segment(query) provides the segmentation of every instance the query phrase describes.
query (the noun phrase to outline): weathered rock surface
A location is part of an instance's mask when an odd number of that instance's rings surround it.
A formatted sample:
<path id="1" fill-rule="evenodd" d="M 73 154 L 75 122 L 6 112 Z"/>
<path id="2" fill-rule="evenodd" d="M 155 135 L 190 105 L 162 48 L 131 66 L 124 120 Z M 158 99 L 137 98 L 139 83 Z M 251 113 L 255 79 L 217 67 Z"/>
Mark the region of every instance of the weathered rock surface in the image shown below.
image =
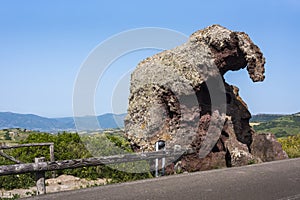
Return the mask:
<path id="1" fill-rule="evenodd" d="M 278 160 L 289 158 L 286 152 L 282 151 L 282 147 L 281 145 L 276 139 L 275 135 L 274 135 L 270 133 L 266 133 L 262 134 L 253 134 L 253 141 L 251 145 L 251 152 L 254 156 L 258 157 L 264 162 Z"/>
<path id="2" fill-rule="evenodd" d="M 251 79 L 255 82 L 264 80 L 265 60 L 259 48 L 254 44 L 246 33 L 231 31 L 219 25 L 213 25 L 192 34 L 187 42 L 173 49 L 161 52 L 140 62 L 131 77 L 131 81 L 128 113 L 125 120 L 125 129 L 126 135 L 131 142 L 136 151 L 153 151 L 155 144 L 158 140 L 166 141 L 166 149 L 181 148 L 193 148 L 197 153 L 184 156 L 169 164 L 168 171 L 175 171 L 179 168 L 185 171 L 205 170 L 214 168 L 246 165 L 251 163 L 285 158 L 283 150 L 275 140 L 264 140 L 264 142 L 257 142 L 263 140 L 258 138 L 249 124 L 251 116 L 246 104 L 239 95 L 239 89 L 226 83 L 223 76 L 229 70 L 235 71 L 246 68 Z M 269 142 L 270 151 L 266 150 L 265 142 Z"/>

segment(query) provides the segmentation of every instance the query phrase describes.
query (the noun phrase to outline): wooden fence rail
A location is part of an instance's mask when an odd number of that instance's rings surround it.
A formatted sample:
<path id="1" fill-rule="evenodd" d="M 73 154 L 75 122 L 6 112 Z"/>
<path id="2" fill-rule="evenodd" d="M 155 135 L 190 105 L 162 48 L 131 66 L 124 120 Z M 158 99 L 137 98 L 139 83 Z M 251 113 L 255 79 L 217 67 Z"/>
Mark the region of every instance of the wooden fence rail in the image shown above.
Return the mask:
<path id="1" fill-rule="evenodd" d="M 166 158 L 174 158 L 176 159 L 185 154 L 193 153 L 193 149 L 187 149 L 185 150 L 181 150 L 167 151 L 163 150 L 152 152 L 138 153 L 118 155 L 102 157 L 97 157 L 81 159 L 66 160 L 58 161 L 54 161 L 54 155 L 53 157 L 53 161 L 47 162 L 44 161 L 45 158 L 36 158 L 34 163 L 23 163 L 11 165 L 6 165 L 0 166 L 0 176 L 9 175 L 21 174 L 26 173 L 36 173 L 36 182 L 37 188 L 36 195 L 46 194 L 45 175 L 45 171 L 51 171 L 67 169 L 71 169 L 85 167 L 105 165 L 122 163 L 139 161 L 146 160 L 152 160 Z M 45 143 L 43 144 L 37 144 L 34 146 L 41 146 L 50 145 L 50 154 L 54 152 L 53 145 L 52 143 Z M 16 146 L 12 147 L 2 146 L 0 149 L 17 148 Z M 23 147 L 32 146 L 32 144 L 26 144 L 21 146 Z"/>
<path id="2" fill-rule="evenodd" d="M 54 143 L 28 143 L 26 144 L 20 144 L 12 146 L 8 146 L 5 144 L 0 145 L 0 156 L 4 156 L 3 157 L 18 164 L 25 164 L 22 161 L 18 160 L 15 158 L 3 152 L 3 150 L 13 149 L 25 147 L 36 147 L 45 146 L 49 146 L 50 153 L 50 161 L 53 162 L 55 161 L 54 152 Z M 52 177 L 55 178 L 55 171 L 52 171 Z"/>
<path id="3" fill-rule="evenodd" d="M 28 147 L 43 146 L 52 146 L 55 144 L 53 143 L 32 143 L 28 144 L 20 144 L 12 146 L 2 145 L 0 145 L 0 150 L 3 149 L 11 149 L 23 147 Z"/>
<path id="4" fill-rule="evenodd" d="M 94 166 L 114 164 L 122 163 L 139 161 L 144 160 L 152 160 L 157 159 L 175 157 L 173 158 L 179 157 L 188 151 L 160 151 L 152 152 L 138 153 L 130 154 L 118 155 L 103 157 L 96 157 L 81 159 L 65 160 L 61 161 L 30 163 L 22 164 L 8 165 L 0 166 L 0 176 L 6 175 L 10 175 L 27 173 L 47 171 L 52 171 L 65 169 L 69 169 L 85 167 Z"/>
<path id="5" fill-rule="evenodd" d="M 11 146 L 4 145 L 0 145 L 0 155 L 12 161 L 18 163 L 16 164 L 21 164 L 22 162 L 8 155 L 1 151 L 2 150 L 12 149 L 24 147 L 32 147 L 45 146 L 49 146 L 50 152 L 50 161 L 53 162 L 55 160 L 54 155 L 54 143 L 31 143 L 29 144 L 22 144 Z"/>

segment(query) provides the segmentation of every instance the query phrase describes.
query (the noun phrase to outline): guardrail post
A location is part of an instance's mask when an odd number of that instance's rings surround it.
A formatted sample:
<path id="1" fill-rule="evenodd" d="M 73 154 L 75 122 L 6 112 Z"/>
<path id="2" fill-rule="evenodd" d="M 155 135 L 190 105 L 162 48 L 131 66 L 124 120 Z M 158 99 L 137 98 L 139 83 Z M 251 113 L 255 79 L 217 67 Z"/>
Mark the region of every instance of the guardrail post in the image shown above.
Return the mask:
<path id="1" fill-rule="evenodd" d="M 36 195 L 39 195 L 46 194 L 45 176 L 45 172 L 36 172 L 36 184 L 37 188 Z M 43 162 L 45 161 L 45 157 L 40 157 L 42 158 L 35 158 L 35 163 Z"/>
<path id="2" fill-rule="evenodd" d="M 155 150 L 158 151 L 162 149 L 165 151 L 166 149 L 165 144 L 166 146 L 165 141 L 161 140 L 160 140 L 156 142 L 155 145 Z M 155 177 L 158 177 L 159 175 L 159 160 L 157 157 L 155 160 Z M 163 157 L 162 159 L 161 157 L 162 168 L 161 175 L 164 176 L 165 172 L 165 157 Z"/>
<path id="3" fill-rule="evenodd" d="M 160 176 L 158 175 L 159 167 L 158 165 L 160 164 L 158 163 L 159 161 L 157 157 L 155 160 L 155 177 L 156 177 Z M 155 144 L 155 150 L 158 151 L 159 151 L 159 145 L 157 141 Z"/>
<path id="4" fill-rule="evenodd" d="M 165 159 L 167 158 L 163 157 L 162 160 L 162 173 L 161 173 L 163 177 L 165 174 L 165 161 L 166 163 Z M 165 146 L 163 150 L 165 151 L 166 150 Z"/>

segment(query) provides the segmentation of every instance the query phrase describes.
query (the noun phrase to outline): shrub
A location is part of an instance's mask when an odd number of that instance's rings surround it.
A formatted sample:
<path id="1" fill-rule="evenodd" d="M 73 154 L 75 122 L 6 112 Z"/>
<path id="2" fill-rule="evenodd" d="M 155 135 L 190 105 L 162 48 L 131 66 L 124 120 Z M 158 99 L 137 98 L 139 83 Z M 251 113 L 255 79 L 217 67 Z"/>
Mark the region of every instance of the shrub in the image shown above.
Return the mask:
<path id="1" fill-rule="evenodd" d="M 279 138 L 278 140 L 282 145 L 283 148 L 286 152 L 290 158 L 295 158 L 300 157 L 300 134 L 297 134 L 299 135 L 284 137 L 286 138 Z"/>

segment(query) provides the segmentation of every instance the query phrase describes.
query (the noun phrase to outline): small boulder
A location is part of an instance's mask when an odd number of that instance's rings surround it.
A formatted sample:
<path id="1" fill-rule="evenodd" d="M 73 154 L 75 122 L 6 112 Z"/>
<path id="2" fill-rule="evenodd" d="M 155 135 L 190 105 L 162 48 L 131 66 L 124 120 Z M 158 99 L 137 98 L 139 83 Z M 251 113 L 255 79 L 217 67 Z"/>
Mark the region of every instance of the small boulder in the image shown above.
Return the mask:
<path id="1" fill-rule="evenodd" d="M 277 141 L 275 135 L 271 133 L 266 133 L 258 134 L 256 133 L 252 135 L 252 139 L 253 139 L 251 146 L 251 153 L 255 156 L 260 158 L 263 162 L 274 161 L 278 160 L 287 159 L 288 157 L 287 153 L 282 149 L 282 145 Z"/>

